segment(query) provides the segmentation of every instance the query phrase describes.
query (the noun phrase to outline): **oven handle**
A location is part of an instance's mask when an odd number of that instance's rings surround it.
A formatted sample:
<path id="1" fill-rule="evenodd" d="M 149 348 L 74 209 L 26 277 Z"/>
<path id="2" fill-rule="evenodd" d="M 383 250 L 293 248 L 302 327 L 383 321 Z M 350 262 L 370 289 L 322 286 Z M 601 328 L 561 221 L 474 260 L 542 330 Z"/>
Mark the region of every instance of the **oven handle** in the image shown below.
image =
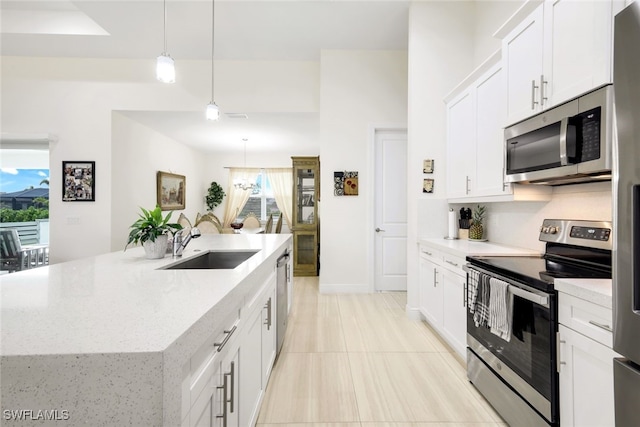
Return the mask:
<path id="1" fill-rule="evenodd" d="M 466 263 L 462 268 L 467 273 L 471 270 L 475 270 L 504 281 L 509 283 L 509 291 L 513 294 L 539 305 L 549 308 L 549 297 L 545 295 L 540 295 L 536 293 L 528 291 L 519 286 L 513 281 L 495 274 L 486 270 L 484 270 L 475 266 L 471 267 Z"/>
<path id="2" fill-rule="evenodd" d="M 520 288 L 513 285 L 509 285 L 509 291 L 514 295 L 516 295 L 522 298 L 542 306 L 548 306 L 548 297 L 535 294 L 524 290 Z"/>

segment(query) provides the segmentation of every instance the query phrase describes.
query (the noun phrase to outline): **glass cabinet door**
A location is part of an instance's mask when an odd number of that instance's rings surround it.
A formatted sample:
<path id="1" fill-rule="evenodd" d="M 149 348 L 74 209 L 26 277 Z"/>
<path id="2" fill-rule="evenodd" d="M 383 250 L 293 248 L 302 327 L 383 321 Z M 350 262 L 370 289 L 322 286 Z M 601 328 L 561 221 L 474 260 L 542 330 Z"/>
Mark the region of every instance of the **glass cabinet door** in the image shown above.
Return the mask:
<path id="1" fill-rule="evenodd" d="M 317 201 L 315 199 L 315 184 L 316 178 L 314 169 L 296 168 L 295 172 L 296 174 L 295 178 L 297 197 L 297 216 L 296 220 L 297 224 L 314 224 L 316 219 L 315 216 L 315 205 Z"/>

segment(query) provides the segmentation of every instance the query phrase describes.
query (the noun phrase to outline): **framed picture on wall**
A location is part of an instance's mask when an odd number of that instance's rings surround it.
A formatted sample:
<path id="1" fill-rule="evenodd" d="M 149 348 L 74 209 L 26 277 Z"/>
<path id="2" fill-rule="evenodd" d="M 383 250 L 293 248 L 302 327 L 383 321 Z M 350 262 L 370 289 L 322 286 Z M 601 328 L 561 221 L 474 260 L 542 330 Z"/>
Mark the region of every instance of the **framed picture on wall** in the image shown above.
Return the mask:
<path id="1" fill-rule="evenodd" d="M 63 186 L 62 201 L 95 201 L 95 161 L 63 161 L 62 166 Z"/>
<path id="2" fill-rule="evenodd" d="M 161 208 L 161 210 L 180 210 L 185 208 L 186 188 L 186 176 L 166 172 L 158 171 L 157 174 L 157 203 Z"/>

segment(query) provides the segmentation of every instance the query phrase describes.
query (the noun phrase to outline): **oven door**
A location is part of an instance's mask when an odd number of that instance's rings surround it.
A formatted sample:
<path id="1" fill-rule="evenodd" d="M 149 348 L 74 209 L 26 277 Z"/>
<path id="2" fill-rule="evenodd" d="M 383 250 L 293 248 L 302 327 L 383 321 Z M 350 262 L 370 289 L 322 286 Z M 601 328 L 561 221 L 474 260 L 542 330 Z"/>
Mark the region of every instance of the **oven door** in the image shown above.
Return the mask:
<path id="1" fill-rule="evenodd" d="M 509 283 L 509 290 L 513 297 L 513 314 L 511 330 L 511 338 L 508 342 L 494 334 L 486 326 L 476 326 L 471 312 L 467 309 L 467 342 L 469 349 L 479 357 L 498 376 L 520 395 L 532 407 L 549 422 L 555 424 L 558 418 L 558 378 L 556 370 L 556 331 L 557 327 L 556 314 L 556 294 L 543 292 L 474 266 L 469 267 Z"/>

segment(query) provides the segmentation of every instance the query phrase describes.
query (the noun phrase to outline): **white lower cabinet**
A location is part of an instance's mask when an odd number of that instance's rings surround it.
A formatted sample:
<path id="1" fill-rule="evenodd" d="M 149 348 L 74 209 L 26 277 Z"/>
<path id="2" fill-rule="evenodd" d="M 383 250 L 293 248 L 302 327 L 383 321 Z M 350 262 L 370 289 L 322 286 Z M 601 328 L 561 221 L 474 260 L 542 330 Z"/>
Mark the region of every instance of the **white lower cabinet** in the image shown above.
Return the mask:
<path id="1" fill-rule="evenodd" d="M 182 427 L 250 427 L 255 425 L 266 386 L 275 359 L 276 345 L 276 278 L 275 269 L 258 291 L 241 310 L 226 321 L 223 330 L 217 330 L 191 358 L 190 367 L 185 367 L 182 391 L 183 411 Z"/>
<path id="2" fill-rule="evenodd" d="M 466 360 L 466 303 L 465 299 L 466 281 L 466 274 L 462 271 L 463 259 L 447 255 L 443 255 L 430 248 L 420 247 L 419 296 L 419 310 L 426 320 L 462 358 Z"/>
<path id="3" fill-rule="evenodd" d="M 560 424 L 564 427 L 576 426 L 581 427 L 595 426 L 602 427 L 615 426 L 614 406 L 613 359 L 618 356 L 611 348 L 611 333 L 610 329 L 612 314 L 611 309 L 559 292 L 559 349 L 558 347 L 560 390 Z"/>
<path id="4" fill-rule="evenodd" d="M 465 296 L 466 284 L 466 276 L 460 275 L 447 270 L 443 270 L 442 278 L 443 296 L 443 315 L 442 330 L 446 339 L 453 348 L 461 355 L 466 354 L 466 300 Z"/>

